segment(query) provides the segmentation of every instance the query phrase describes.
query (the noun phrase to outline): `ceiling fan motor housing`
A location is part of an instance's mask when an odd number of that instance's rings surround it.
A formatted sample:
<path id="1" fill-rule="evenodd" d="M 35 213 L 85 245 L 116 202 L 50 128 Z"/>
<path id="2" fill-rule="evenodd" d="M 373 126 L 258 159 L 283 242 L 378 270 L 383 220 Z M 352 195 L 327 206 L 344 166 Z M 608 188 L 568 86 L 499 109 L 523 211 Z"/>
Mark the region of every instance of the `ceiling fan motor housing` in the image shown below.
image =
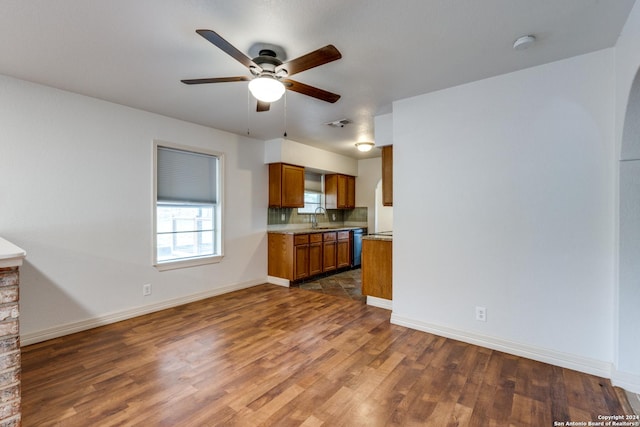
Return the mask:
<path id="1" fill-rule="evenodd" d="M 276 67 L 282 65 L 282 61 L 277 58 L 276 54 L 273 50 L 267 49 L 261 49 L 258 56 L 252 59 L 254 63 L 258 65 L 262 70 L 251 67 L 251 72 L 256 76 L 260 76 L 265 72 L 275 77 L 281 78 L 286 77 L 287 73 L 286 70 L 279 70 L 276 74 Z"/>

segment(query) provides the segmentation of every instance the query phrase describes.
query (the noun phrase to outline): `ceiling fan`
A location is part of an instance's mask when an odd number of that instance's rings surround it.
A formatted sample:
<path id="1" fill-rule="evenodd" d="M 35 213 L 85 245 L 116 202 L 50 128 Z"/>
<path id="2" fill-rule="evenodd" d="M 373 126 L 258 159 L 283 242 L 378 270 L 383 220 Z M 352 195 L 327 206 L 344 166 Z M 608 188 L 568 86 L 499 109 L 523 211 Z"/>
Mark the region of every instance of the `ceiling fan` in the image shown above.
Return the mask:
<path id="1" fill-rule="evenodd" d="M 292 60 L 284 62 L 277 57 L 276 51 L 285 52 L 282 48 L 277 47 L 260 49 L 258 56 L 251 59 L 212 30 L 198 29 L 197 33 L 245 66 L 249 69 L 253 77 L 245 76 L 190 79 L 180 80 L 187 85 L 199 84 L 249 81 L 249 90 L 258 99 L 257 108 L 258 112 L 269 110 L 271 102 L 277 101 L 287 89 L 327 102 L 334 103 L 339 99 L 340 95 L 329 92 L 288 78 L 288 77 L 306 70 L 340 59 L 343 55 L 332 45 L 328 45 Z"/>

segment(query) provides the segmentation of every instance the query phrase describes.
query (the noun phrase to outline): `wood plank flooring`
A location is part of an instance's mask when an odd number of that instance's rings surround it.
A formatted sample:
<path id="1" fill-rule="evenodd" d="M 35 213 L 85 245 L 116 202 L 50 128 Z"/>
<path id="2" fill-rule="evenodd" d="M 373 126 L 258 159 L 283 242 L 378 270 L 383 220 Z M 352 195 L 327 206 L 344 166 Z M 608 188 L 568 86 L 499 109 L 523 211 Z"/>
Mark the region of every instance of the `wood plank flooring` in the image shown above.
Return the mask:
<path id="1" fill-rule="evenodd" d="M 554 421 L 596 421 L 598 416 L 623 413 L 610 381 L 390 324 L 388 311 L 351 300 L 294 288 L 262 285 L 22 348 L 23 426 L 415 426 L 552 426 Z"/>

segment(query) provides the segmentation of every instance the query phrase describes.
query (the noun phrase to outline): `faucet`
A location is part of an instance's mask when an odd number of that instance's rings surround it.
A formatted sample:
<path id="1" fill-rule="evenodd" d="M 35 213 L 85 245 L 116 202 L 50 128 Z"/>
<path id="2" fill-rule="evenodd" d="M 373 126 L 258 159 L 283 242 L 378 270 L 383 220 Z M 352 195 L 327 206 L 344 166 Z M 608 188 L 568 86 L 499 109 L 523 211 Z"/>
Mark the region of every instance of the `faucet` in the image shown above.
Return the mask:
<path id="1" fill-rule="evenodd" d="M 317 215 L 319 209 L 322 213 L 323 211 L 325 216 L 327 214 L 326 210 L 322 206 L 318 206 L 312 215 L 312 228 L 314 229 L 318 227 Z"/>

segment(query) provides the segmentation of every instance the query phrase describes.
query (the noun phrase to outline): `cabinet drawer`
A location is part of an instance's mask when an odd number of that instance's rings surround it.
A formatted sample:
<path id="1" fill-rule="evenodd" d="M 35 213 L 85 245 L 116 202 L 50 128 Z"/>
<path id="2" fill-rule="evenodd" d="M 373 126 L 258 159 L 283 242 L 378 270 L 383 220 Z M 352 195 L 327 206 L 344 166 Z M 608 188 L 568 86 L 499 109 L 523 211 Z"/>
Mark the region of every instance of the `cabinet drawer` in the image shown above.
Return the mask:
<path id="1" fill-rule="evenodd" d="M 309 235 L 309 242 L 311 243 L 315 243 L 322 242 L 323 238 L 323 234 L 321 233 L 315 233 Z"/>
<path id="2" fill-rule="evenodd" d="M 349 239 L 350 232 L 348 231 L 341 231 L 339 232 L 338 233 L 338 240 L 345 240 Z"/>
<path id="3" fill-rule="evenodd" d="M 325 241 L 335 241 L 336 239 L 336 232 L 327 232 L 322 235 L 324 236 L 323 239 Z"/>
<path id="4" fill-rule="evenodd" d="M 294 238 L 294 245 L 299 245 L 308 244 L 309 242 L 309 236 L 308 234 L 304 234 L 302 235 L 295 235 Z"/>

